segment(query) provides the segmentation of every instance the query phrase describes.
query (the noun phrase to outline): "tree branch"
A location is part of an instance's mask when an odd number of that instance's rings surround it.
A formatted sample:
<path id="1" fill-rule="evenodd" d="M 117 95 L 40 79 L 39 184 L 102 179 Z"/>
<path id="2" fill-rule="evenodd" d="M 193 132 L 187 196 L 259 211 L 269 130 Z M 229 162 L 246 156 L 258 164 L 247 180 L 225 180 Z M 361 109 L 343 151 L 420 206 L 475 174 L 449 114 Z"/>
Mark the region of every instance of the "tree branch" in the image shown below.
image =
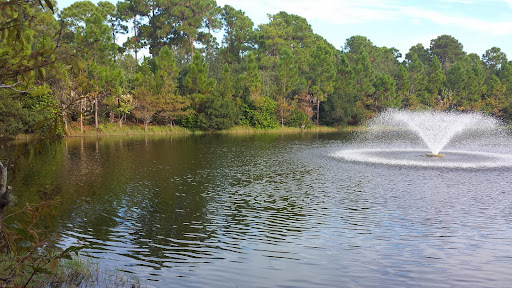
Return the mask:
<path id="1" fill-rule="evenodd" d="M 16 92 L 21 93 L 26 93 L 33 89 L 23 90 L 19 90 L 15 88 L 14 87 L 22 83 L 22 81 L 19 81 L 14 84 L 9 85 L 5 84 L 0 84 L 0 89 L 5 88 L 10 89 Z"/>

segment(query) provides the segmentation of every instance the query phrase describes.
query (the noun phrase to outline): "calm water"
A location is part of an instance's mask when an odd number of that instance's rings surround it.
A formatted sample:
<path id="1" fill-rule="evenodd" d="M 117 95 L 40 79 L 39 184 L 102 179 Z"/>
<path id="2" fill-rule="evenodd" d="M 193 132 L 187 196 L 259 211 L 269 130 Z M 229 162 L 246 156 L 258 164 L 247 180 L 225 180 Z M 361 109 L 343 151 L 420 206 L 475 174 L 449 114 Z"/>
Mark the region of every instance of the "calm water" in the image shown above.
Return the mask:
<path id="1" fill-rule="evenodd" d="M 348 134 L 305 134 L 301 135 L 262 135 L 88 139 L 69 139 L 38 156 L 33 155 L 22 161 L 14 186 L 20 202 L 34 202 L 49 195 L 62 199 L 56 227 L 63 246 L 76 245 L 77 241 L 87 242 L 93 246 L 85 252 L 105 267 L 122 270 L 138 277 L 150 287 L 459 287 L 503 287 L 512 285 L 512 168 L 470 169 L 424 168 L 352 162 L 329 156 L 335 152 L 355 145 Z M 499 143 L 490 143 L 483 150 L 509 149 Z"/>

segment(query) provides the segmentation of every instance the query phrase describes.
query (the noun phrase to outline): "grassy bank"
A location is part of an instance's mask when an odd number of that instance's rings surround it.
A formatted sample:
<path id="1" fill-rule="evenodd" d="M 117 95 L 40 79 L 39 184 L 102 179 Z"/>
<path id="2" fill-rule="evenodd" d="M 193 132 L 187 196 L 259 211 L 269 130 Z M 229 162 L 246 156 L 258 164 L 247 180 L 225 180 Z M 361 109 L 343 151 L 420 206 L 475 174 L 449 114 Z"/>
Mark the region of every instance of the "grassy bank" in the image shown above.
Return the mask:
<path id="1" fill-rule="evenodd" d="M 111 136 L 134 135 L 167 135 L 206 134 L 210 133 L 225 134 L 250 133 L 287 133 L 328 132 L 351 131 L 360 129 L 360 127 L 349 126 L 339 127 L 315 126 L 311 128 L 303 129 L 295 127 L 281 127 L 270 129 L 258 129 L 247 126 L 236 126 L 230 129 L 218 131 L 204 131 L 187 129 L 180 126 L 150 126 L 145 131 L 143 125 L 128 123 L 121 126 L 115 123 L 109 123 L 100 125 L 98 131 L 92 126 L 84 126 L 83 133 L 80 131 L 80 127 L 75 123 L 71 126 L 69 137 L 94 136 Z"/>
<path id="2" fill-rule="evenodd" d="M 70 127 L 68 137 L 110 136 L 150 135 L 190 135 L 213 134 L 222 134 L 265 133 L 320 133 L 347 132 L 358 131 L 366 128 L 362 126 L 343 126 L 339 127 L 317 126 L 310 128 L 303 129 L 296 127 L 279 127 L 271 129 L 259 129 L 248 126 L 236 126 L 230 129 L 218 131 L 204 131 L 187 129 L 180 126 L 160 126 L 154 125 L 145 130 L 143 125 L 130 123 L 125 124 L 120 127 L 117 123 L 100 124 L 98 131 L 92 126 L 83 126 L 83 132 L 80 131 L 80 126 L 76 123 L 72 123 Z M 37 134 L 20 134 L 13 138 L 5 138 L 4 141 L 16 140 L 23 141 L 27 141 L 36 138 Z"/>
<path id="3" fill-rule="evenodd" d="M 199 133 L 201 132 L 186 130 L 188 129 L 178 126 L 148 126 L 148 130 L 145 130 L 143 125 L 128 123 L 121 126 L 115 123 L 111 123 L 101 124 L 97 130 L 92 126 L 83 126 L 83 132 L 80 131 L 80 126 L 73 122 L 69 130 L 69 137 L 94 136 L 111 136 L 134 135 L 145 135 L 143 134 L 152 135 L 178 134 L 195 133 Z"/>

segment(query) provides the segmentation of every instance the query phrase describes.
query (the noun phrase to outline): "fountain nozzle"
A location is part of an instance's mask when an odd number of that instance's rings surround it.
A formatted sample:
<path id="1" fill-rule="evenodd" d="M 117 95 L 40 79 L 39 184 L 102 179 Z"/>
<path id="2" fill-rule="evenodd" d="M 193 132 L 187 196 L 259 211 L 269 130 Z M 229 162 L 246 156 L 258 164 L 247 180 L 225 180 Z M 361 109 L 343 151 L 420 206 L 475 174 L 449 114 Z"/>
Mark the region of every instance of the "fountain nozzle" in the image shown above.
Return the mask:
<path id="1" fill-rule="evenodd" d="M 426 154 L 427 157 L 434 157 L 441 158 L 445 156 L 444 154 Z"/>

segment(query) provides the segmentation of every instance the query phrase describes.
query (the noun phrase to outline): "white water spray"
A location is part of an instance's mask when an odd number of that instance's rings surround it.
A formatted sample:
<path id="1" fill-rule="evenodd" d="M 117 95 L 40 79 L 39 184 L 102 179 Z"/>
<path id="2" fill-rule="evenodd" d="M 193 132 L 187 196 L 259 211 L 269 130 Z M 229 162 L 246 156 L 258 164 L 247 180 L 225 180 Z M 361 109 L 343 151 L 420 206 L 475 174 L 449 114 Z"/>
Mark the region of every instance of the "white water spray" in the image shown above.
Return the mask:
<path id="1" fill-rule="evenodd" d="M 398 110 L 389 110 L 380 114 L 369 123 L 367 132 L 362 133 L 358 139 L 352 144 L 352 148 L 335 152 L 331 156 L 351 161 L 404 166 L 485 169 L 486 168 L 512 167 L 512 152 L 502 152 L 510 150 L 512 139 L 504 130 L 499 121 L 492 117 L 477 113 L 467 113 L 428 111 L 421 112 Z M 457 138 L 453 146 L 451 150 L 443 150 L 448 143 L 455 138 Z M 408 142 L 413 139 L 421 140 L 424 151 L 416 144 Z M 446 153 L 447 157 L 439 158 L 441 152 Z M 428 156 L 439 156 L 433 158 Z"/>
<path id="2" fill-rule="evenodd" d="M 409 130 L 421 138 L 428 148 L 432 155 L 438 155 L 441 151 L 450 141 L 455 136 L 463 132 L 474 130 L 488 131 L 497 129 L 498 125 L 498 121 L 494 118 L 477 113 L 462 113 L 450 112 L 428 111 L 421 112 L 397 110 L 389 110 L 380 114 L 370 122 L 369 129 L 373 130 L 399 128 L 404 128 Z"/>

